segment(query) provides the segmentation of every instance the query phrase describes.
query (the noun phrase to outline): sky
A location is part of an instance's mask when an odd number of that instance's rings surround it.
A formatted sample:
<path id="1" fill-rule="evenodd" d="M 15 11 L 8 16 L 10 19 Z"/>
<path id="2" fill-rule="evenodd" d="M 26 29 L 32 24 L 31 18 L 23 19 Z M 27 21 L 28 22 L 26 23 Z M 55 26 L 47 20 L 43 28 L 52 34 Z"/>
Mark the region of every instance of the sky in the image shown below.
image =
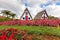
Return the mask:
<path id="1" fill-rule="evenodd" d="M 32 14 L 33 19 L 37 13 L 42 11 L 42 10 L 46 9 L 46 10 L 48 14 L 49 15 L 57 17 L 60 17 L 60 0 L 0 0 L 0 12 L 2 10 L 6 10 L 4 9 L 9 10 L 15 13 L 16 14 L 16 18 L 20 18 L 20 17 L 23 13 L 26 7 L 27 8 L 28 8 L 30 12 L 31 16 Z"/>

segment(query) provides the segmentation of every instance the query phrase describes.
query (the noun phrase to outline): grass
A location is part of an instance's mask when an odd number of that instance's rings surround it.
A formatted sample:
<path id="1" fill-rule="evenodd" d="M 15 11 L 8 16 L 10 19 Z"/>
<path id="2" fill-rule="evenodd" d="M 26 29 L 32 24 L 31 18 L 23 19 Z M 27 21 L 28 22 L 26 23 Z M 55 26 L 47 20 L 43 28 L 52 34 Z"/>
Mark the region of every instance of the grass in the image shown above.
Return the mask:
<path id="1" fill-rule="evenodd" d="M 46 34 L 50 35 L 59 36 L 60 38 L 60 28 L 52 27 L 40 26 L 0 26 L 0 30 L 2 30 L 8 28 L 18 28 L 20 30 L 29 30 L 27 31 L 31 34 Z"/>

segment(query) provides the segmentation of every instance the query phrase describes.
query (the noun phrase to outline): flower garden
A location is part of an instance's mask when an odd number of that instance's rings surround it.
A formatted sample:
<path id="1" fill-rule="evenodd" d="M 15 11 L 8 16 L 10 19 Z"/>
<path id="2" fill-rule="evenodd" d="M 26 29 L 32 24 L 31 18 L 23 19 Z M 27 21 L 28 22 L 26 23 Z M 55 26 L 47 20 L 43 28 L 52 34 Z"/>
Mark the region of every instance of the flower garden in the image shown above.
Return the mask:
<path id="1" fill-rule="evenodd" d="M 53 17 L 49 17 L 52 19 L 47 18 L 49 19 L 45 18 L 45 16 L 43 16 L 42 19 L 40 17 L 39 20 L 37 19 L 38 20 L 34 19 L 32 21 L 32 17 L 31 14 L 29 18 L 27 15 L 29 13 L 30 14 L 27 8 L 26 8 L 25 12 L 26 10 L 27 12 L 25 15 L 25 17 L 23 17 L 23 14 L 20 19 L 15 19 L 13 18 L 17 15 L 9 11 L 5 10 L 2 11 L 3 15 L 4 14 L 2 17 L 1 19 L 0 17 L 0 40 L 60 40 L 60 19 Z M 44 15 L 47 13 L 45 12 L 47 11 L 42 11 Z M 22 19 L 24 20 L 19 20 Z M 7 16 L 4 16 L 5 15 Z M 47 15 L 47 17 L 48 17 L 48 16 Z M 45 13 L 45 14 L 44 14 L 44 13 Z"/>
<path id="2" fill-rule="evenodd" d="M 0 40 L 60 40 L 60 19 L 58 17 L 50 16 L 47 14 L 46 10 L 44 10 L 38 13 L 37 14 L 34 18 L 32 16 L 34 15 L 31 16 L 30 12 L 29 12 L 28 8 L 26 8 L 20 18 L 18 19 L 19 14 L 17 15 L 18 14 L 14 12 L 14 14 L 12 11 L 6 10 L 1 10 L 1 13 L 0 14 L 2 14 L 0 17 Z M 26 1 L 27 0 L 25 0 L 25 1 Z M 19 12 L 18 11 L 18 13 L 19 13 Z"/>
<path id="3" fill-rule="evenodd" d="M 59 28 L 60 24 L 60 19 L 41 19 L 39 20 L 27 20 L 29 21 L 23 20 L 12 20 L 1 22 L 0 23 L 0 40 L 60 40 L 60 26 Z"/>

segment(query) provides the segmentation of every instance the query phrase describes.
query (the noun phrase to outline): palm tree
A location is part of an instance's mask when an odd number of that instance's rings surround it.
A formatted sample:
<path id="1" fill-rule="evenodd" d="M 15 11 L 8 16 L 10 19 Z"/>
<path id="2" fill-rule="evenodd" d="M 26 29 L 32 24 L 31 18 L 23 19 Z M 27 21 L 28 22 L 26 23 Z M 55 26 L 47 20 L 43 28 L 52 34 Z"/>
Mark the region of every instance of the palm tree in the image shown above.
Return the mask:
<path id="1" fill-rule="evenodd" d="M 8 18 L 10 14 L 10 11 L 6 10 L 2 10 L 1 13 L 4 13 L 2 14 L 7 16 L 7 18 Z"/>

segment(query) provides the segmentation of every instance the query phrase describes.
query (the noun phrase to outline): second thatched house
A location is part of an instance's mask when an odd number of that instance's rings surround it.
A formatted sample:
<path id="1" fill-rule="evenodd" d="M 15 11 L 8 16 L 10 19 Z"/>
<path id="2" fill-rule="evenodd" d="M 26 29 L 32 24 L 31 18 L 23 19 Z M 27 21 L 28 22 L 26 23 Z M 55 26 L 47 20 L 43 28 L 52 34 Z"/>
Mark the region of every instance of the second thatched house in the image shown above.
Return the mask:
<path id="1" fill-rule="evenodd" d="M 37 14 L 34 18 L 35 19 L 37 19 L 48 18 L 48 14 L 47 14 L 46 10 L 44 10 L 38 13 Z"/>

